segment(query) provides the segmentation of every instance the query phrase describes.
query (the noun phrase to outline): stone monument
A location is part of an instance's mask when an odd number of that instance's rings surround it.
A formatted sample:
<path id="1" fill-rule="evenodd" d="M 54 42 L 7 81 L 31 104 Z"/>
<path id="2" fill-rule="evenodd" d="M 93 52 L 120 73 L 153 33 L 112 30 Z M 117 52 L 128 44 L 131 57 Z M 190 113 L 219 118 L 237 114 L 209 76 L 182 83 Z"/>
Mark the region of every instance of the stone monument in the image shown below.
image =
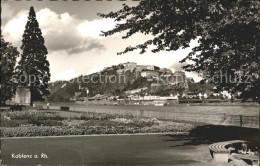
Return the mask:
<path id="1" fill-rule="evenodd" d="M 26 85 L 24 86 L 19 86 L 16 88 L 16 92 L 14 98 L 14 104 L 23 105 L 30 105 L 31 99 L 31 94 L 29 86 L 28 77 L 27 73 L 25 71 L 25 66 L 23 66 L 23 74 L 25 77 L 26 81 Z"/>

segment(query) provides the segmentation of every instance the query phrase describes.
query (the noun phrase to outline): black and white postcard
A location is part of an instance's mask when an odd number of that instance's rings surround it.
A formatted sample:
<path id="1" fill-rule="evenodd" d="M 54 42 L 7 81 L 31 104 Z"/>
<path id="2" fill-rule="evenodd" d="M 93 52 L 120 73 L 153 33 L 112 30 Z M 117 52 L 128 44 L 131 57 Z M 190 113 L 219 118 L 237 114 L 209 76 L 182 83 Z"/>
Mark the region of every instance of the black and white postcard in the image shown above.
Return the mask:
<path id="1" fill-rule="evenodd" d="M 260 18 L 260 0 L 85 0 L 1 0 L 1 35 L 0 116 L 0 165 L 13 166 L 38 165 L 70 165 L 74 166 L 89 165 L 134 165 L 213 166 L 260 166 Z"/>

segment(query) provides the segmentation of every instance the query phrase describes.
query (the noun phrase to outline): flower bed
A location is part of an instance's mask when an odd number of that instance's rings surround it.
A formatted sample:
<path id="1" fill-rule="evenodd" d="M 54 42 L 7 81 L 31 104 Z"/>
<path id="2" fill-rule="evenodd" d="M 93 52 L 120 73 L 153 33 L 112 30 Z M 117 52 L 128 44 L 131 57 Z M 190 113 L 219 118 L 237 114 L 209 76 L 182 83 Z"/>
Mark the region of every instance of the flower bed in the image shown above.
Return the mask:
<path id="1" fill-rule="evenodd" d="M 169 121 L 160 121 L 154 118 L 154 119 L 137 118 L 130 115 L 125 116 L 114 114 L 104 114 L 94 113 L 82 114 L 81 116 L 73 118 L 64 118 L 56 114 L 46 114 L 38 112 L 15 112 L 9 113 L 1 117 L 2 122 L 1 133 L 2 137 L 19 137 L 42 136 L 51 136 L 74 135 L 80 135 L 103 134 L 121 134 L 142 133 L 177 132 L 187 132 L 191 130 L 194 126 L 190 124 L 184 123 L 180 123 Z"/>

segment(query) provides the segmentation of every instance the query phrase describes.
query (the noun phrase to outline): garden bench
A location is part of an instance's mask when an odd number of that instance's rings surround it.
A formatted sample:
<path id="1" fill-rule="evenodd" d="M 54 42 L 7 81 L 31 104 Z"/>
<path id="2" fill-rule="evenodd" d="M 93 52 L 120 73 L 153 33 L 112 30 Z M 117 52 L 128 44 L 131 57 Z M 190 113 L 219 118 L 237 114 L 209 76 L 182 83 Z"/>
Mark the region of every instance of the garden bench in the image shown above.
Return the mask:
<path id="1" fill-rule="evenodd" d="M 234 159 L 236 166 L 245 166 L 258 165 L 259 163 L 259 156 L 254 155 L 242 154 L 237 154 L 233 156 L 234 158 Z"/>
<path id="2" fill-rule="evenodd" d="M 209 145 L 210 154 L 213 159 L 215 160 L 213 161 L 220 162 L 225 162 L 227 163 L 229 159 L 229 155 L 230 155 L 232 150 L 236 150 L 233 148 L 229 148 L 227 147 L 233 144 L 241 143 L 241 144 L 247 141 L 239 140 L 233 140 L 231 141 L 220 142 Z"/>
<path id="3" fill-rule="evenodd" d="M 69 111 L 69 108 L 71 107 L 66 106 L 62 106 L 61 105 L 60 110 L 65 111 Z"/>

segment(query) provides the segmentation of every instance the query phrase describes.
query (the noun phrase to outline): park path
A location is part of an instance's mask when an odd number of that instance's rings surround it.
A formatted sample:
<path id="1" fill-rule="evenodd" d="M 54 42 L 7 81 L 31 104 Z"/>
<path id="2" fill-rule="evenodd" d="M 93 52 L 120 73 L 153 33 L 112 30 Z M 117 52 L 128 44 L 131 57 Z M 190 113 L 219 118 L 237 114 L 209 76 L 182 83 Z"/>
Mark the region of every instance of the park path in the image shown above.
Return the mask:
<path id="1" fill-rule="evenodd" d="M 214 166 L 219 165 L 213 162 L 209 155 L 208 145 L 204 144 L 200 145 L 191 145 L 188 143 L 192 140 L 188 136 L 158 135 L 146 135 L 140 136 L 137 136 L 84 136 L 74 137 L 40 138 L 5 139 L 1 139 L 2 151 L 2 164 L 5 165 L 53 165 L 127 165 L 171 165 Z M 12 158 L 12 154 L 20 154 L 18 153 L 26 155 L 37 155 L 39 158 L 27 159 L 16 159 Z"/>

